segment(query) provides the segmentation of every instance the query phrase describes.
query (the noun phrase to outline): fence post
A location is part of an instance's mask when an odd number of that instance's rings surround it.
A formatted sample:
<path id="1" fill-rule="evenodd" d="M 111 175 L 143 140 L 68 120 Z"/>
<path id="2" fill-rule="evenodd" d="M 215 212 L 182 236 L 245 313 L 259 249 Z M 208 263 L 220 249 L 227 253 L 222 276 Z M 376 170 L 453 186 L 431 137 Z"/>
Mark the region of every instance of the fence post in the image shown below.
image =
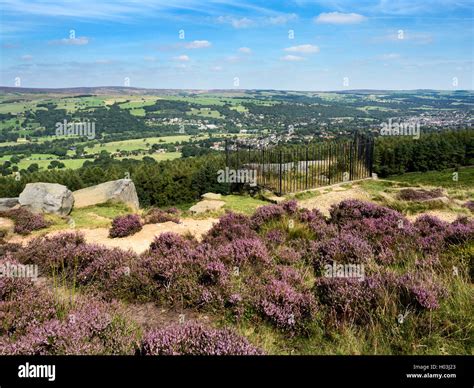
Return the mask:
<path id="1" fill-rule="evenodd" d="M 305 176 L 306 180 L 305 185 L 305 190 L 309 189 L 308 188 L 308 146 L 306 146 L 306 157 L 305 155 L 306 161 L 306 171 Z"/>
<path id="2" fill-rule="evenodd" d="M 332 145 L 331 143 L 327 146 L 329 146 L 328 150 L 328 182 L 330 186 L 331 184 L 331 168 L 332 152 Z"/>
<path id="3" fill-rule="evenodd" d="M 226 161 L 226 167 L 229 167 L 229 153 L 228 144 L 228 140 L 226 137 L 225 141 L 225 145 Z"/>
<path id="4" fill-rule="evenodd" d="M 373 161 L 375 142 L 373 136 L 371 136 L 370 139 L 370 158 L 369 173 L 370 173 L 369 177 L 371 178 L 372 177 L 373 169 Z"/>
<path id="5" fill-rule="evenodd" d="M 279 195 L 281 196 L 283 194 L 282 191 L 282 150 L 280 150 L 279 157 Z"/>
<path id="6" fill-rule="evenodd" d="M 350 176 L 349 178 L 352 182 L 353 178 L 353 172 L 352 167 L 353 169 L 353 142 L 352 140 L 349 144 L 349 153 L 350 151 L 349 160 L 349 172 Z"/>

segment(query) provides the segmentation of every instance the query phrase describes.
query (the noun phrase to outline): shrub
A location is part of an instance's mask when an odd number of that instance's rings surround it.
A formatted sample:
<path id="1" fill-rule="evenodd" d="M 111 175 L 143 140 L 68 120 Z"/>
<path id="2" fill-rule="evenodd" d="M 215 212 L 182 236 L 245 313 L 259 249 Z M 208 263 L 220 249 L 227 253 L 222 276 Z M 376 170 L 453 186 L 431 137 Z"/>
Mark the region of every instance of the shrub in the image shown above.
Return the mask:
<path id="1" fill-rule="evenodd" d="M 292 215 L 296 213 L 298 209 L 298 204 L 296 200 L 290 200 L 282 203 L 281 206 L 283 209 L 288 215 Z"/>
<path id="2" fill-rule="evenodd" d="M 463 206 L 470 210 L 472 212 L 474 212 L 474 201 L 467 201 Z"/>
<path id="3" fill-rule="evenodd" d="M 448 244 L 453 244 L 453 245 L 466 243 L 474 240 L 474 220 L 466 217 L 458 217 L 454 222 L 450 224 L 446 231 L 445 238 L 445 242 Z"/>
<path id="4" fill-rule="evenodd" d="M 370 320 L 371 315 L 381 299 L 383 288 L 383 282 L 378 278 L 373 278 L 367 277 L 362 280 L 351 278 L 341 278 L 321 277 L 316 279 L 315 292 L 319 301 L 327 310 L 327 317 L 336 325 L 340 323 L 351 322 L 362 324 Z"/>
<path id="5" fill-rule="evenodd" d="M 416 231 L 411 223 L 399 213 L 391 209 L 355 200 L 348 200 L 342 202 L 338 205 L 332 207 L 331 211 L 332 215 L 330 222 L 336 224 L 340 229 L 341 234 L 345 233 L 349 233 L 367 241 L 371 246 L 377 261 L 383 264 L 389 264 L 393 262 L 397 259 L 403 260 L 409 252 L 416 248 Z"/>
<path id="6" fill-rule="evenodd" d="M 313 264 L 316 271 L 318 271 L 323 265 L 335 262 L 342 264 L 354 264 L 367 263 L 373 256 L 371 246 L 363 239 L 357 236 L 350 234 L 340 234 L 339 236 L 319 243 L 315 248 L 315 255 L 313 258 Z"/>
<path id="7" fill-rule="evenodd" d="M 312 320 L 315 310 L 315 301 L 313 296 L 309 291 L 301 292 L 284 280 L 272 279 L 269 284 L 263 287 L 257 301 L 257 308 L 261 315 L 282 330 L 294 334 L 298 332 L 302 332 Z"/>
<path id="8" fill-rule="evenodd" d="M 218 223 L 213 226 L 204 237 L 203 241 L 217 246 L 223 244 L 227 243 L 235 239 L 250 238 L 256 238 L 257 236 L 256 232 L 251 229 L 251 222 L 250 218 L 244 215 L 231 212 L 229 212 L 220 218 Z"/>
<path id="9" fill-rule="evenodd" d="M 442 189 L 435 189 L 431 190 L 417 189 L 419 190 L 411 189 L 401 189 L 398 195 L 399 199 L 407 201 L 422 201 L 442 197 L 443 193 Z"/>
<path id="10" fill-rule="evenodd" d="M 55 317 L 56 311 L 56 305 L 53 299 L 49 297 L 45 289 L 36 286 L 32 279 L 26 278 L 0 276 L 0 320 L 2 323 L 0 326 L 0 336 L 15 336 L 22 335 L 31 326 L 38 325 L 47 320 Z M 17 261 L 9 258 L 0 259 L 0 266 L 11 264 L 16 265 L 21 264 Z"/>
<path id="11" fill-rule="evenodd" d="M 0 342 L 0 354 L 17 355 L 106 355 L 133 354 L 135 342 L 137 338 L 135 330 L 127 324 L 112 305 L 94 300 L 88 299 L 79 302 L 73 309 L 69 310 L 67 315 L 64 319 L 54 318 L 37 325 L 30 325 L 23 336 L 5 339 Z"/>
<path id="12" fill-rule="evenodd" d="M 298 262 L 302 259 L 302 253 L 297 250 L 291 247 L 283 246 L 278 249 L 276 253 L 277 257 L 281 263 L 286 264 L 294 264 Z"/>
<path id="13" fill-rule="evenodd" d="M 147 213 L 144 218 L 145 218 L 145 223 L 148 224 L 152 224 L 168 222 L 173 222 L 179 224 L 180 222 L 179 218 L 172 214 L 176 214 L 177 212 L 170 213 L 168 209 L 168 211 L 164 211 L 160 209 L 156 208 L 151 208 Z"/>
<path id="14" fill-rule="evenodd" d="M 401 303 L 406 306 L 410 305 L 414 306 L 418 309 L 424 309 L 433 310 L 439 308 L 439 299 L 446 296 L 446 290 L 431 279 L 414 273 L 407 273 L 398 277 L 397 282 Z"/>
<path id="15" fill-rule="evenodd" d="M 74 253 L 78 247 L 85 244 L 85 240 L 83 235 L 79 233 L 71 233 L 67 232 L 52 236 L 38 237 L 31 240 L 23 249 L 19 250 L 14 253 L 15 258 L 24 264 L 37 264 L 42 272 L 49 273 L 54 270 L 68 266 L 71 262 L 76 264 L 80 259 L 75 257 Z"/>
<path id="16" fill-rule="evenodd" d="M 208 328 L 196 323 L 189 323 L 182 325 L 173 325 L 163 329 L 150 331 L 145 334 L 140 347 L 140 353 L 143 355 L 259 355 L 264 353 L 252 345 L 243 337 L 239 336 L 229 329 L 218 329 Z"/>
<path id="17" fill-rule="evenodd" d="M 282 206 L 273 204 L 274 205 L 269 205 L 258 207 L 251 217 L 252 224 L 254 228 L 260 228 L 264 224 L 270 221 L 277 220 L 281 219 L 281 218 L 286 212 Z"/>
<path id="18" fill-rule="evenodd" d="M 413 225 L 419 234 L 417 241 L 419 247 L 426 253 L 439 253 L 444 244 L 444 240 L 449 224 L 435 217 L 428 215 L 422 215 L 416 219 Z"/>
<path id="19" fill-rule="evenodd" d="M 75 233 L 62 233 L 48 237 L 39 237 L 29 242 L 23 250 L 11 253 L 13 257 L 25 264 L 36 264 L 42 273 L 58 278 L 60 283 L 65 282 L 71 285 L 77 284 L 82 285 L 92 285 L 96 290 L 100 290 L 106 295 L 112 297 L 123 291 L 124 283 L 124 277 L 128 275 L 133 262 L 137 260 L 134 252 L 121 250 L 117 248 L 110 249 L 96 244 L 86 244 L 83 235 Z"/>
<path id="20" fill-rule="evenodd" d="M 115 218 L 112 222 L 112 226 L 109 232 L 109 237 L 113 238 L 120 237 L 124 237 L 132 235 L 138 232 L 142 229 L 141 221 L 139 216 L 135 214 L 128 214 L 130 215 L 119 216 Z"/>
<path id="21" fill-rule="evenodd" d="M 348 199 L 332 206 L 330 210 L 331 222 L 337 224 L 343 224 L 349 221 L 361 220 L 365 218 L 374 218 L 379 219 L 391 215 L 398 215 L 397 211 L 371 203 L 358 200 Z"/>
<path id="22" fill-rule="evenodd" d="M 217 248 L 215 252 L 215 257 L 230 265 L 237 266 L 247 265 L 258 266 L 271 263 L 270 257 L 265 245 L 261 241 L 260 239 L 255 238 L 253 239 L 239 239 L 225 245 Z"/>
<path id="23" fill-rule="evenodd" d="M 323 214 L 317 209 L 313 209 L 311 210 L 304 208 L 299 211 L 298 217 L 300 221 L 304 223 L 311 224 L 315 222 L 321 223 L 325 223 L 325 218 Z"/>
<path id="24" fill-rule="evenodd" d="M 286 233 L 278 229 L 272 229 L 267 232 L 265 236 L 265 241 L 269 241 L 267 242 L 271 244 L 279 245 L 284 243 L 286 239 Z"/>
<path id="25" fill-rule="evenodd" d="M 22 235 L 26 235 L 36 230 L 42 229 L 47 227 L 51 224 L 45 220 L 43 214 L 35 214 L 31 212 L 24 208 L 18 208 L 0 212 L 0 217 L 4 217 L 11 218 L 14 222 L 14 232 Z"/>

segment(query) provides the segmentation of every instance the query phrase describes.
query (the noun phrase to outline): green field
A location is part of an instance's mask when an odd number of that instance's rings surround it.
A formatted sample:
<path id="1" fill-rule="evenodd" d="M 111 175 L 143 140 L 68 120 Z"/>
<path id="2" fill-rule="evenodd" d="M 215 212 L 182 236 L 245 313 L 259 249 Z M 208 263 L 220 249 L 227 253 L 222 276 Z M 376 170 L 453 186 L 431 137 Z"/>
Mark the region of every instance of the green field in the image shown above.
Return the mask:
<path id="1" fill-rule="evenodd" d="M 149 147 L 155 143 L 162 144 L 167 144 L 185 141 L 190 141 L 188 140 L 192 137 L 188 135 L 178 135 L 174 136 L 155 137 L 135 139 L 105 143 L 101 146 L 101 144 L 96 144 L 91 148 L 86 148 L 87 154 L 94 154 L 99 153 L 104 150 L 108 152 L 113 153 L 117 151 L 117 149 L 124 151 L 131 151 L 143 149 L 143 150 L 151 148 Z"/>

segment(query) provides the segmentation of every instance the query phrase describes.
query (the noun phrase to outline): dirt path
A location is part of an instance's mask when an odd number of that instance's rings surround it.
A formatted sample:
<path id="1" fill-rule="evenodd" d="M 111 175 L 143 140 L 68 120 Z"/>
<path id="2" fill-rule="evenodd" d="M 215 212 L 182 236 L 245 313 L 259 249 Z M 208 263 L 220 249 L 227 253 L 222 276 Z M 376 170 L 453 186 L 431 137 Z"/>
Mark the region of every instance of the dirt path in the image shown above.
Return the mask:
<path id="1" fill-rule="evenodd" d="M 83 233 L 87 243 L 94 243 L 103 245 L 109 247 L 116 247 L 124 249 L 131 249 L 137 253 L 141 253 L 147 249 L 155 236 L 165 232 L 173 232 L 179 234 L 183 234 L 190 233 L 199 240 L 219 219 L 213 218 L 200 220 L 190 219 L 182 219 L 180 224 L 169 222 L 158 224 L 150 224 L 144 225 L 141 231 L 131 236 L 122 238 L 108 238 L 109 228 L 83 229 L 74 229 L 79 232 Z M 15 235 L 8 241 L 18 243 L 26 243 L 34 237 L 23 237 Z M 55 231 L 47 234 L 48 237 L 65 231 Z"/>

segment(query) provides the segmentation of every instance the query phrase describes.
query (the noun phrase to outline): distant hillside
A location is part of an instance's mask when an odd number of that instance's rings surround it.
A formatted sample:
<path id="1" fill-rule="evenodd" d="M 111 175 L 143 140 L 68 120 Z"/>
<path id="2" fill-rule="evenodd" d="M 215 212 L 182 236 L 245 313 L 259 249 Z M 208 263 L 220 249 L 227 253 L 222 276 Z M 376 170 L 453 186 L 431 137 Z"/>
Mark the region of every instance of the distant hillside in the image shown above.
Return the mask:
<path id="1" fill-rule="evenodd" d="M 445 91 L 424 89 L 418 90 L 374 90 L 368 89 L 350 90 L 328 91 L 299 91 L 283 90 L 261 89 L 165 89 L 155 89 L 131 87 L 113 86 L 87 87 L 59 88 L 36 88 L 14 87 L 0 86 L 0 92 L 4 94 L 27 93 L 44 93 L 70 95 L 81 94 L 108 95 L 186 95 L 207 94 L 226 95 L 230 96 L 260 93 L 266 93 L 278 95 L 287 94 L 326 93 L 349 94 L 375 94 L 408 93 L 412 94 L 421 93 L 455 93 L 468 94 L 473 92 L 467 90 Z"/>

